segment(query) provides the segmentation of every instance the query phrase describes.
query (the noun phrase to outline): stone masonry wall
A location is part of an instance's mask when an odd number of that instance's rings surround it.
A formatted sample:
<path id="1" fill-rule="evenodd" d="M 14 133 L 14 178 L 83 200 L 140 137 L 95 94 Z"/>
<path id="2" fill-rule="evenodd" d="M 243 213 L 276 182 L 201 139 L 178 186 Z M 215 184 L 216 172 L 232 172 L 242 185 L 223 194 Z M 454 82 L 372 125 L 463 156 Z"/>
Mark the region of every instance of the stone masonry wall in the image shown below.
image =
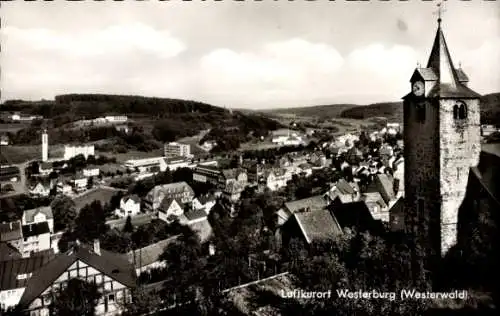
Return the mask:
<path id="1" fill-rule="evenodd" d="M 433 254 L 439 240 L 439 224 L 435 222 L 435 214 L 439 214 L 440 205 L 439 192 L 439 147 L 439 111 L 437 103 L 433 103 L 429 100 L 421 101 L 409 99 L 404 101 L 404 136 L 405 144 L 404 148 L 405 162 L 405 224 L 407 232 L 414 234 L 428 245 L 429 255 Z M 420 123 L 417 119 L 417 102 L 424 102 L 426 111 L 425 121 Z M 418 199 L 423 199 L 423 213 L 418 213 Z"/>
<path id="2" fill-rule="evenodd" d="M 480 152 L 480 125 L 479 100 L 461 100 L 467 104 L 468 114 L 467 119 L 463 120 L 455 120 L 453 116 L 453 107 L 457 100 L 453 99 L 440 100 L 439 113 L 439 165 L 440 193 L 442 202 L 440 212 L 441 234 L 441 253 L 444 254 L 450 247 L 456 243 L 457 226 L 458 218 L 458 210 L 465 196 L 470 167 L 478 165 Z"/>

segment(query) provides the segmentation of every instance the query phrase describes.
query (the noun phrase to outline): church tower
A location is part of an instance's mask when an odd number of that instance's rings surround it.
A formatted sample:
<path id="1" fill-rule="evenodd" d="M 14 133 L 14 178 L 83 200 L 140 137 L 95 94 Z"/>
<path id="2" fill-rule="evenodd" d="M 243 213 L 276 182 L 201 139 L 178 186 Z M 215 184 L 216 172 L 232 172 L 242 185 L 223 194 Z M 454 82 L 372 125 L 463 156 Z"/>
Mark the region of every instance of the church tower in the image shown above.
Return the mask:
<path id="1" fill-rule="evenodd" d="M 42 160 L 43 162 L 47 162 L 48 160 L 48 135 L 46 130 L 43 130 L 42 137 Z"/>
<path id="2" fill-rule="evenodd" d="M 431 256 L 440 254 L 444 255 L 456 242 L 458 210 L 464 198 L 470 169 L 478 164 L 480 151 L 480 121 L 479 94 L 468 88 L 468 78 L 462 69 L 454 67 L 445 39 L 441 25 L 441 16 L 439 16 L 437 29 L 427 66 L 424 68 L 417 66 L 410 80 L 411 92 L 403 98 L 404 114 L 404 122 L 405 196 L 405 224 L 407 232 L 418 238 L 425 246 Z"/>

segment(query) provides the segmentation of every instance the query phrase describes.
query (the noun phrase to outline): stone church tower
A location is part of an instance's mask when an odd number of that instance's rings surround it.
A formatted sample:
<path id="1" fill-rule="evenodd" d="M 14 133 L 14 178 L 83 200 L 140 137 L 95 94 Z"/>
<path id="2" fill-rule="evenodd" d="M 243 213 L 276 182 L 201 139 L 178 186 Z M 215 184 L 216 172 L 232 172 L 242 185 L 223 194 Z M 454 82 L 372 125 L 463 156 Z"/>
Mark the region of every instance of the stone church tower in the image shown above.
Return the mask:
<path id="1" fill-rule="evenodd" d="M 411 92 L 403 98 L 404 114 L 404 124 L 405 194 L 405 224 L 407 232 L 414 235 L 424 244 L 430 255 L 444 255 L 456 242 L 458 210 L 464 198 L 470 169 L 478 164 L 480 151 L 480 121 L 479 94 L 468 88 L 468 78 L 462 70 L 454 67 L 441 27 L 441 18 L 439 18 L 437 30 L 429 59 L 426 68 L 416 68 L 410 80 Z"/>

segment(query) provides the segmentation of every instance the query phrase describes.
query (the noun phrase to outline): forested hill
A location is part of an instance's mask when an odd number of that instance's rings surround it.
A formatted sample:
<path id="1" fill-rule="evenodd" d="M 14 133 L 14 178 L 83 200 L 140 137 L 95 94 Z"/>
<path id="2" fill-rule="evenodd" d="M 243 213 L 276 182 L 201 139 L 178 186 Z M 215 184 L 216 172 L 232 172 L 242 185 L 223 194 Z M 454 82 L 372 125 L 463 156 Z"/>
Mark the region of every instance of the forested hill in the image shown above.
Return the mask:
<path id="1" fill-rule="evenodd" d="M 274 109 L 266 111 L 266 113 L 277 114 L 285 114 L 296 115 L 302 117 L 313 117 L 334 118 L 339 116 L 345 110 L 359 106 L 355 104 L 335 104 L 331 105 L 320 105 L 304 107 L 298 107 L 282 109 Z"/>
<path id="2" fill-rule="evenodd" d="M 319 117 L 327 119 L 341 118 L 358 119 L 367 119 L 375 117 L 385 117 L 389 120 L 403 122 L 403 109 L 402 102 L 381 102 L 367 105 L 343 104 L 321 105 L 316 106 L 269 110 L 265 112 L 271 115 L 281 115 L 286 114 L 307 117 Z M 485 94 L 481 99 L 481 120 L 483 124 L 500 124 L 500 93 Z"/>
<path id="3" fill-rule="evenodd" d="M 341 113 L 341 117 L 356 119 L 365 119 L 375 117 L 386 117 L 391 120 L 401 122 L 403 121 L 403 107 L 402 102 L 389 102 L 385 103 L 378 103 L 365 106 L 358 106 L 345 110 Z M 500 125 L 500 93 L 494 93 L 483 95 L 480 100 L 481 118 L 481 124 L 495 124 Z"/>
<path id="4" fill-rule="evenodd" d="M 68 94 L 55 96 L 55 101 L 41 101 L 33 102 L 18 100 L 14 100 L 6 101 L 2 106 L 2 110 L 7 111 L 20 111 L 27 113 L 45 116 L 43 117 L 48 118 L 70 112 L 76 116 L 82 116 L 95 117 L 113 113 L 126 115 L 137 114 L 144 114 L 165 117 L 178 114 L 187 113 L 222 113 L 227 111 L 223 108 L 210 105 L 205 103 L 187 100 L 126 95 L 91 94 Z"/>
<path id="5" fill-rule="evenodd" d="M 270 131 L 282 127 L 279 123 L 263 114 L 255 113 L 242 113 L 238 111 L 231 111 L 223 108 L 200 102 L 187 100 L 123 95 L 93 94 L 67 94 L 57 96 L 51 101 L 36 101 L 10 100 L 3 103 L 0 109 L 7 112 L 13 112 L 18 111 L 24 114 L 41 115 L 47 120 L 50 127 L 49 134 L 54 142 L 67 142 L 74 138 L 78 139 L 82 135 L 75 135 L 76 131 L 67 129 L 69 123 L 83 119 L 90 119 L 110 115 L 127 115 L 136 125 L 145 124 L 140 139 L 154 139 L 162 142 L 176 140 L 183 137 L 196 135 L 203 130 L 211 129 L 218 137 L 206 137 L 215 139 L 221 144 L 229 142 L 225 139 L 231 137 L 232 147 L 237 147 L 242 142 L 247 141 L 251 137 L 265 135 Z M 117 134 L 113 127 L 92 127 L 99 130 L 98 136 L 88 138 L 91 141 L 108 138 Z M 16 143 L 23 144 L 33 139 L 29 129 L 20 131 L 11 137 Z M 231 129 L 231 133 L 226 132 Z M 90 134 L 85 131 L 85 135 Z"/>

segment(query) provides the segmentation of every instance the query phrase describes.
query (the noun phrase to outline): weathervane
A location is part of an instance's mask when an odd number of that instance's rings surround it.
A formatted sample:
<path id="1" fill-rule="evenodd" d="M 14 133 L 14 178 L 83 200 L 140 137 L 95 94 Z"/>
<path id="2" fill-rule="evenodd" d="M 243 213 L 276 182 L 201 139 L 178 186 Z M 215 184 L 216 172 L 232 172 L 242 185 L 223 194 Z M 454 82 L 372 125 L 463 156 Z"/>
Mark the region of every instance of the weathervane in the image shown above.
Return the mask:
<path id="1" fill-rule="evenodd" d="M 442 19 L 442 14 L 446 11 L 443 6 L 443 2 L 441 2 L 437 4 L 438 10 L 433 13 L 438 15 L 438 23 L 441 23 Z"/>

